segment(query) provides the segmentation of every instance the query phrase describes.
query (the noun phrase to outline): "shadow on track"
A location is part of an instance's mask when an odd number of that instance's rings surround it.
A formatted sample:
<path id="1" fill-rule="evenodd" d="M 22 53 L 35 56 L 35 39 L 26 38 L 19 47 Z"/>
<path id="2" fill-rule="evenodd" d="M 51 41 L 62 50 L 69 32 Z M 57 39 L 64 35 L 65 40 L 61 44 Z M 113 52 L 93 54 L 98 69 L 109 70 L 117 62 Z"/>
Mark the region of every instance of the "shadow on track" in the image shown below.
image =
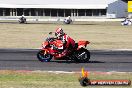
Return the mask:
<path id="1" fill-rule="evenodd" d="M 80 62 L 70 61 L 62 60 L 64 61 L 60 60 L 54 60 L 49 62 L 54 63 L 68 63 L 66 64 L 75 63 L 77 64 L 82 63 L 132 63 L 132 62 L 111 62 L 99 61 L 94 61 L 84 62 Z M 44 63 L 50 63 L 48 62 L 41 62 Z"/>
<path id="2" fill-rule="evenodd" d="M 72 61 L 68 60 L 70 61 L 62 60 L 53 60 L 49 62 L 54 63 L 69 63 L 67 64 L 74 63 L 78 64 L 81 63 L 106 63 L 104 62 L 99 61 L 95 61 L 83 62 L 78 62 Z M 46 63 L 48 63 L 47 61 Z"/>
<path id="3" fill-rule="evenodd" d="M 37 60 L 33 59 L 35 60 L 19 60 L 11 59 L 13 60 L 4 59 L 0 59 L 0 63 L 2 61 L 7 62 L 5 61 L 13 62 L 17 61 L 15 62 L 22 62 L 20 61 L 25 62 L 23 61 L 28 62 L 26 61 L 30 62 L 34 62 L 47 63 L 69 63 L 67 64 L 74 63 L 78 64 L 81 63 L 107 63 L 105 62 L 100 61 L 96 61 L 82 62 L 77 62 L 69 60 L 68 61 L 66 60 L 52 60 L 49 62 L 40 62 L 40 61 L 36 59 Z M 131 63 L 132 63 L 132 62 L 131 61 Z"/>

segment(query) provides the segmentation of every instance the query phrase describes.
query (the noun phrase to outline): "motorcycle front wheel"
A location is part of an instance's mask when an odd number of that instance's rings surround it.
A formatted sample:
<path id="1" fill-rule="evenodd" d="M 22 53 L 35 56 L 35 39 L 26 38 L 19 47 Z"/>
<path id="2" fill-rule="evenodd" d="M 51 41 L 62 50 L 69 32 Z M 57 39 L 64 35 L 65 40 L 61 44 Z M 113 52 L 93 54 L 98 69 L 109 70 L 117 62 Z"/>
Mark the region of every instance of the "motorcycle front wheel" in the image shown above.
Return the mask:
<path id="1" fill-rule="evenodd" d="M 44 54 L 44 50 L 43 52 L 42 50 L 38 52 L 37 55 L 38 60 L 42 62 L 49 62 L 52 58 L 53 56 L 50 54 Z"/>

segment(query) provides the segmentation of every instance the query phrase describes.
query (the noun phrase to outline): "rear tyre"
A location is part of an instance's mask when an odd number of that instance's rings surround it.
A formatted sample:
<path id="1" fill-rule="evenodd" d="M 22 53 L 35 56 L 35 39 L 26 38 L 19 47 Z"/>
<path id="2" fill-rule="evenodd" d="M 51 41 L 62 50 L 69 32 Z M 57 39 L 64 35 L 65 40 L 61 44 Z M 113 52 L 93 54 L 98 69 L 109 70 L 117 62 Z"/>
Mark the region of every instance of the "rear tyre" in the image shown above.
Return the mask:
<path id="1" fill-rule="evenodd" d="M 83 63 L 89 62 L 90 58 L 90 53 L 87 49 L 81 48 L 80 51 L 79 49 L 75 55 L 75 58 L 74 58 L 76 62 L 85 62 Z"/>
<path id="2" fill-rule="evenodd" d="M 52 58 L 53 56 L 50 54 L 44 54 L 44 50 L 43 52 L 42 50 L 38 52 L 37 55 L 38 60 L 42 62 L 49 62 Z"/>

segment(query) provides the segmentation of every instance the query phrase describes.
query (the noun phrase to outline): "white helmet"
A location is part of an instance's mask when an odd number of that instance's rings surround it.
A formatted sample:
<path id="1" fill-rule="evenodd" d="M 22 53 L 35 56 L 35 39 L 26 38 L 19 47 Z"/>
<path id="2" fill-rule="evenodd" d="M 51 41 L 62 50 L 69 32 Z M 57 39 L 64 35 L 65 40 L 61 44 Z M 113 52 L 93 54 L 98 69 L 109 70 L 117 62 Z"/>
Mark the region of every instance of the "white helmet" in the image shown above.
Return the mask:
<path id="1" fill-rule="evenodd" d="M 57 28 L 55 32 L 55 36 L 60 37 L 64 34 L 63 29 L 61 28 Z"/>

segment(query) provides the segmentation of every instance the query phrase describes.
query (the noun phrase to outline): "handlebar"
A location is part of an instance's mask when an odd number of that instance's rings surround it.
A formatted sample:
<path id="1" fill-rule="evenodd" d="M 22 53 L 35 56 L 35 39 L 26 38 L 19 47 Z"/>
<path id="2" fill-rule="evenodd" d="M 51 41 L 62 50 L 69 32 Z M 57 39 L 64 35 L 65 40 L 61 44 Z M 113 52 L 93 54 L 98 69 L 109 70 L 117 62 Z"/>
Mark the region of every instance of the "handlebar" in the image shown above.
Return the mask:
<path id="1" fill-rule="evenodd" d="M 47 40 L 45 41 L 52 42 L 56 40 L 57 39 L 53 37 L 49 37 L 45 39 Z"/>

